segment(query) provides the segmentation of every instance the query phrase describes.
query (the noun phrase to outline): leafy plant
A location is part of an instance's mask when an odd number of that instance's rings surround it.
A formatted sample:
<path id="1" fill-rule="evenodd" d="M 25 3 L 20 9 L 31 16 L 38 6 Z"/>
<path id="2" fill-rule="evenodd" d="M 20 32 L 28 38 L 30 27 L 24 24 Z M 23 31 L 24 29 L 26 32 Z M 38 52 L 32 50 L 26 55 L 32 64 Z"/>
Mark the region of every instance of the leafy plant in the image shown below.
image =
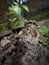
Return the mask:
<path id="1" fill-rule="evenodd" d="M 25 5 L 21 5 L 16 2 L 14 2 L 10 7 L 9 5 L 10 14 L 14 14 L 14 13 L 18 15 L 21 14 L 23 9 L 27 11 L 28 12 L 29 12 L 29 8 Z"/>
<path id="2" fill-rule="evenodd" d="M 24 19 L 22 15 L 22 11 L 25 10 L 28 12 L 29 12 L 29 8 L 25 5 L 20 5 L 20 4 L 16 2 L 12 2 L 14 3 L 10 6 L 9 7 L 9 15 L 13 15 L 16 14 L 16 17 L 12 18 L 9 18 L 10 22 L 11 22 L 16 25 L 17 25 L 17 22 L 19 22 L 19 24 L 21 20 L 22 22 Z M 22 24 L 24 22 L 20 23 Z M 20 25 L 20 26 L 21 26 L 22 25 Z"/>

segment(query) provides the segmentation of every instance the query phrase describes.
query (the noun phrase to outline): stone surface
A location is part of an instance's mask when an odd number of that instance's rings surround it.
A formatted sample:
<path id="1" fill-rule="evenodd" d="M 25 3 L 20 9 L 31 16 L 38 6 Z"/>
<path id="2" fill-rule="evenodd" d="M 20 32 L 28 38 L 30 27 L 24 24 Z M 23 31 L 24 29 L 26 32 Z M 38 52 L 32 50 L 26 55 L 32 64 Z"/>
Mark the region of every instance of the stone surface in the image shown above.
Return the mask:
<path id="1" fill-rule="evenodd" d="M 39 37 L 40 37 L 39 33 L 35 30 L 30 29 L 29 25 L 28 27 L 23 28 L 18 34 L 17 33 L 9 35 L 10 36 L 4 37 L 2 38 L 5 39 L 5 38 L 9 40 L 10 41 L 9 45 L 8 43 L 5 45 L 3 45 L 3 48 L 0 44 L 0 65 L 49 65 L 49 49 L 46 49 L 48 48 L 39 43 Z M 18 36 L 15 37 L 16 34 Z M 34 34 L 34 32 L 35 32 L 35 33 Z M 2 39 L 1 40 L 2 42 Z M 7 41 L 7 40 L 6 39 L 6 41 Z"/>

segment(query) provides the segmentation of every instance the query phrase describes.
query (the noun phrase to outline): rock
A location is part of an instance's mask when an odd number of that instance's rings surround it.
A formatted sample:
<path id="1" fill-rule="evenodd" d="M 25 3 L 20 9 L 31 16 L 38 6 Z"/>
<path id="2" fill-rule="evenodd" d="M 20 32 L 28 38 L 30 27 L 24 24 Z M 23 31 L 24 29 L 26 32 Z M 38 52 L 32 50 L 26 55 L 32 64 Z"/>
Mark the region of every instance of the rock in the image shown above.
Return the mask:
<path id="1" fill-rule="evenodd" d="M 40 35 L 36 30 L 32 29 L 28 26 L 29 27 L 25 27 L 21 30 L 20 31 L 17 35 L 15 34 L 17 33 L 9 35 L 8 37 L 4 37 L 4 42 L 6 39 L 6 41 L 10 41 L 9 45 L 8 42 L 5 42 L 5 44 L 1 43 L 4 44 L 2 46 L 4 47 L 0 47 L 0 52 L 1 50 L 0 55 L 0 65 L 49 65 L 49 48 L 48 50 L 46 46 L 45 48 L 42 44 L 39 43 L 39 39 Z M 2 42 L 3 40 L 3 39 L 1 40 Z M 16 37 L 14 36 L 16 35 Z M 9 39 L 8 40 L 8 38 L 9 38 Z"/>
<path id="2" fill-rule="evenodd" d="M 12 31 L 10 30 L 7 31 L 2 33 L 0 33 L 0 38 L 3 38 L 5 36 L 10 35 Z"/>
<path id="3" fill-rule="evenodd" d="M 3 48 L 6 44 L 10 43 L 10 40 L 7 39 L 7 37 L 4 37 L 1 41 L 1 43 L 0 43 Z"/>

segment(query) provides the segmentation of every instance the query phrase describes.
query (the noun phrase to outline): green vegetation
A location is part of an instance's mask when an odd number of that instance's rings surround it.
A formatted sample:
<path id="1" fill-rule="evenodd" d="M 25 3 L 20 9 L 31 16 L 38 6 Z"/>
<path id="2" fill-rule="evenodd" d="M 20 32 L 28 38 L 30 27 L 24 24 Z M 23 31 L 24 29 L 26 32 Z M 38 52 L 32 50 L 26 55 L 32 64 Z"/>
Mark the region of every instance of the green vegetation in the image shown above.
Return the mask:
<path id="1" fill-rule="evenodd" d="M 0 22 L 0 32 L 4 32 L 8 30 L 8 25 L 6 23 L 2 22 L 1 24 Z"/>
<path id="2" fill-rule="evenodd" d="M 21 5 L 16 2 L 12 2 L 14 3 L 10 6 L 9 5 L 9 10 L 10 10 L 9 14 L 14 14 L 15 13 L 17 15 L 21 15 L 22 13 L 22 11 L 23 9 L 27 11 L 28 12 L 29 12 L 29 8 L 25 5 Z"/>
<path id="3" fill-rule="evenodd" d="M 22 15 L 23 14 L 23 10 L 27 10 L 25 11 L 29 12 L 29 8 L 25 5 L 20 5 L 20 4 L 16 2 L 12 2 L 14 3 L 10 6 L 9 7 L 9 15 L 12 17 L 9 17 L 9 20 L 11 25 L 11 29 L 14 29 L 19 27 L 23 25 L 24 19 Z M 45 25 L 38 27 L 34 28 L 40 33 L 40 42 L 43 42 L 44 45 L 48 45 L 49 47 L 49 26 L 43 26 Z M 39 20 L 47 18 L 49 18 L 49 11 L 45 11 L 47 12 L 43 12 L 36 15 L 32 17 L 27 18 L 30 20 L 34 20 L 32 19 L 37 20 Z M 2 22 L 0 24 L 0 32 L 4 32 L 8 30 L 8 25 L 6 23 Z M 13 15 L 17 15 L 15 16 L 13 18 Z M 32 28 L 32 27 L 31 26 L 31 28 Z"/>
<path id="4" fill-rule="evenodd" d="M 44 45 L 49 45 L 49 26 L 42 26 L 38 28 L 37 29 L 37 30 L 40 34 L 40 42 L 43 42 Z"/>
<path id="5" fill-rule="evenodd" d="M 43 26 L 45 25 L 41 26 L 38 28 L 37 29 L 39 32 L 40 33 L 43 35 L 45 35 L 49 37 L 49 26 Z"/>
<path id="6" fill-rule="evenodd" d="M 9 22 L 10 21 L 12 25 L 11 24 L 12 29 L 13 29 L 23 26 L 24 20 L 23 15 L 22 17 L 23 12 L 21 11 L 26 10 L 28 12 L 29 12 L 29 8 L 25 5 L 20 5 L 20 4 L 16 2 L 12 2 L 14 3 L 10 6 L 9 7 L 9 15 L 13 15 L 15 14 L 16 16 L 12 18 L 9 18 Z M 11 17 L 12 17 L 13 16 L 11 16 Z"/>
<path id="7" fill-rule="evenodd" d="M 24 13 L 21 11 L 26 10 L 28 12 L 29 12 L 29 8 L 25 5 L 20 5 L 20 3 L 14 2 L 8 7 L 9 10 L 9 14 L 7 15 L 11 16 L 9 18 L 10 23 L 9 21 L 9 25 L 8 27 L 7 23 L 4 23 L 5 21 L 1 23 L 0 21 L 0 32 L 4 32 L 7 31 L 9 26 L 12 28 L 10 29 L 14 29 L 22 26 L 24 21 L 24 19 L 22 15 Z M 16 16 L 15 17 L 15 15 L 16 15 Z M 13 16 L 14 16 L 14 17 L 13 18 Z"/>
<path id="8" fill-rule="evenodd" d="M 45 25 L 38 27 L 34 27 L 33 29 L 32 25 L 30 28 L 34 30 L 37 30 L 38 33 L 39 31 L 40 37 L 39 41 L 43 44 L 47 46 L 49 46 L 49 26 L 46 26 Z"/>

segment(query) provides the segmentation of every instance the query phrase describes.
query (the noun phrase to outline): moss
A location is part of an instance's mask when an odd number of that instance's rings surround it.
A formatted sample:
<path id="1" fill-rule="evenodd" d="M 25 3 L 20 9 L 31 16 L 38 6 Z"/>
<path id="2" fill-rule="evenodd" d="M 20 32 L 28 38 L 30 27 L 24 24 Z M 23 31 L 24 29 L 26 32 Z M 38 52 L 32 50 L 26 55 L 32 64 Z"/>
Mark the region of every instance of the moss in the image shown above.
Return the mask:
<path id="1" fill-rule="evenodd" d="M 37 30 L 40 34 L 40 42 L 43 42 L 44 45 L 49 45 L 49 26 L 42 26 L 38 28 L 37 29 Z"/>
<path id="2" fill-rule="evenodd" d="M 6 23 L 2 22 L 1 24 L 0 22 L 0 32 L 4 32 L 8 30 L 8 25 Z"/>
<path id="3" fill-rule="evenodd" d="M 41 33 L 43 35 L 49 36 L 49 26 L 42 26 L 36 29 L 40 32 L 38 33 Z"/>

